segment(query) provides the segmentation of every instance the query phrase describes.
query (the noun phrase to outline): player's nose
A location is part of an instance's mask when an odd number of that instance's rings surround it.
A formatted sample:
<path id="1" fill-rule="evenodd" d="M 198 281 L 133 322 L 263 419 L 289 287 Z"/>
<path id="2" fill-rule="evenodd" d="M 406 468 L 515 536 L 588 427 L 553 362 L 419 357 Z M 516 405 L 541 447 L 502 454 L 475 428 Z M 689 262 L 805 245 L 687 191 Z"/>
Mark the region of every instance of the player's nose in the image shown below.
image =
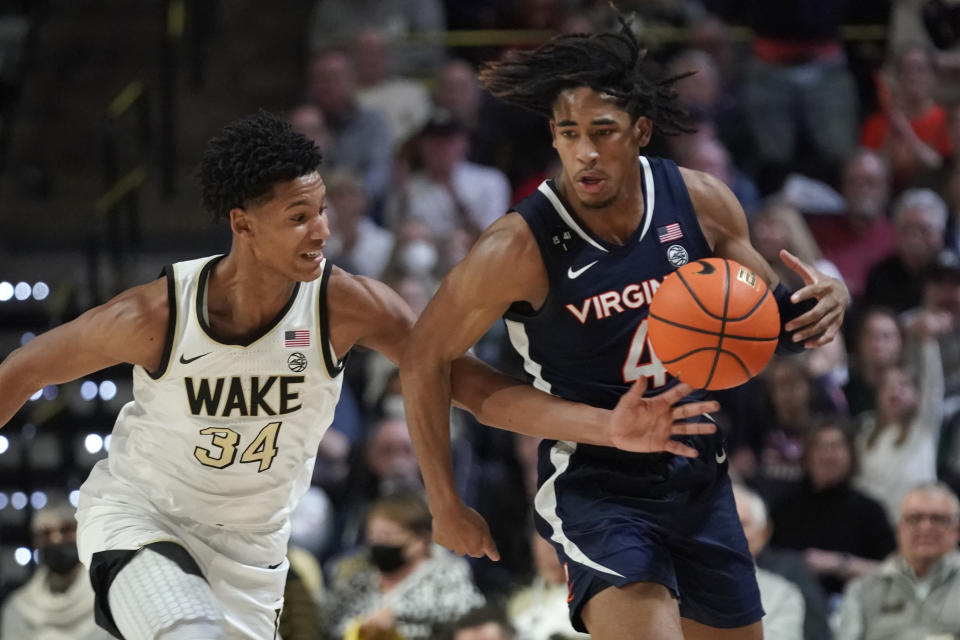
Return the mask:
<path id="1" fill-rule="evenodd" d="M 595 146 L 589 136 L 580 136 L 577 142 L 576 151 L 578 160 L 579 160 L 585 164 L 590 164 L 596 160 L 599 154 Z"/>
<path id="2" fill-rule="evenodd" d="M 326 240 L 330 235 L 329 219 L 325 212 L 320 212 L 312 218 L 310 231 L 311 237 L 319 239 Z"/>

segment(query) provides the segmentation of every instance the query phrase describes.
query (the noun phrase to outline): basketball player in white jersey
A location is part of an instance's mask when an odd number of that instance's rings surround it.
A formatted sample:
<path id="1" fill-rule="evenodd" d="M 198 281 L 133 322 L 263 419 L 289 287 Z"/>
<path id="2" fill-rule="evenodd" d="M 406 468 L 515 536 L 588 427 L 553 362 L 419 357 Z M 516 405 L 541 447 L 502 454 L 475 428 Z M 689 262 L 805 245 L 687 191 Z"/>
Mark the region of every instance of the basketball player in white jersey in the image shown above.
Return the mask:
<path id="1" fill-rule="evenodd" d="M 125 640 L 274 639 L 287 569 L 286 553 L 290 512 L 308 487 L 320 439 L 331 422 L 340 391 L 342 360 L 355 344 L 376 350 L 396 362 L 405 346 L 414 315 L 396 293 L 380 282 L 348 274 L 326 262 L 321 251 L 329 235 L 318 149 L 276 117 L 263 113 L 233 123 L 208 144 L 199 170 L 204 208 L 229 221 L 233 234 L 231 253 L 169 265 L 160 279 L 133 289 L 16 349 L 0 366 L 0 425 L 5 424 L 39 387 L 63 383 L 119 363 L 133 363 L 134 400 L 123 408 L 115 424 L 109 457 L 96 465 L 80 491 L 78 544 L 97 594 L 97 623 Z M 451 385 L 454 399 L 486 423 L 538 435 L 574 439 L 587 423 L 595 443 L 652 452 L 673 446 L 670 436 L 704 432 L 710 427 L 673 422 L 715 408 L 715 403 L 672 407 L 686 390 L 650 401 L 628 395 L 613 413 L 560 400 L 506 377 L 470 358 L 455 362 Z"/>

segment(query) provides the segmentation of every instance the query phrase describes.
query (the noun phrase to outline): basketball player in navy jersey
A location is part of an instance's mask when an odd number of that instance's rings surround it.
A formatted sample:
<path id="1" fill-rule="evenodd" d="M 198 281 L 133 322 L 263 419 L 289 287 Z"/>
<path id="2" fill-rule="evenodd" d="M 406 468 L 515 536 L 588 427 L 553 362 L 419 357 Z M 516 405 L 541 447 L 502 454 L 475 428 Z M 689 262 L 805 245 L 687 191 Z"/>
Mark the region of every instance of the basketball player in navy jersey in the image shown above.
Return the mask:
<path id="1" fill-rule="evenodd" d="M 461 503 L 452 479 L 446 414 L 448 367 L 501 316 L 534 386 L 563 398 L 611 408 L 624 396 L 676 393 L 680 385 L 668 375 L 647 342 L 646 319 L 651 298 L 663 278 L 682 264 L 712 255 L 735 260 L 761 275 L 775 290 L 783 324 L 781 349 L 799 351 L 828 343 L 839 330 L 847 301 L 846 287 L 785 252 L 781 259 L 804 278 L 805 286 L 791 295 L 750 244 L 744 212 L 728 188 L 708 174 L 679 168 L 666 159 L 638 156 L 656 126 L 667 133 L 681 129 L 680 112 L 672 101 L 671 82 L 651 79 L 642 68 L 643 55 L 625 22 L 620 33 L 557 38 L 535 50 L 512 52 L 480 73 L 485 87 L 504 101 L 546 114 L 562 165 L 560 176 L 550 180 L 484 232 L 464 261 L 452 270 L 415 326 L 401 369 L 408 418 L 430 499 L 435 540 L 461 554 L 498 557 L 484 519 Z M 534 502 L 538 532 L 552 542 L 568 575 L 570 611 L 574 625 L 597 640 L 760 639 L 762 610 L 752 562 L 735 508 L 720 434 L 680 438 L 696 457 L 663 453 L 629 453 L 586 443 L 588 435 L 567 439 L 558 433 L 540 445 L 539 489 Z M 651 419 L 662 418 L 656 407 L 649 407 Z M 703 392 L 688 395 L 690 401 L 703 400 Z"/>
<path id="2" fill-rule="evenodd" d="M 330 425 L 341 388 L 343 360 L 354 345 L 374 349 L 396 362 L 404 350 L 414 315 L 398 295 L 381 282 L 348 274 L 327 262 L 322 252 L 329 235 L 319 149 L 280 119 L 263 113 L 233 123 L 207 145 L 199 172 L 203 204 L 216 218 L 228 220 L 234 237 L 230 254 L 174 263 L 157 280 L 133 288 L 15 350 L 0 365 L 0 426 L 6 423 L 38 388 L 69 381 L 118 363 L 133 363 L 134 398 L 117 417 L 108 459 L 98 462 L 81 488 L 78 512 L 80 553 L 96 592 L 96 622 L 126 640 L 210 640 L 228 637 L 261 640 L 275 637 L 288 563 L 289 514 L 309 485 L 319 440 Z M 672 418 L 638 429 L 632 415 L 642 417 L 645 404 L 625 402 L 613 413 L 551 397 L 490 370 L 476 360 L 462 359 L 455 364 L 456 400 L 490 425 L 521 425 L 535 436 L 541 423 L 575 436 L 583 421 L 593 425 L 602 442 L 655 451 L 669 445 L 670 434 L 703 433 L 698 425 L 673 424 Z M 688 417 L 711 406 L 669 407 L 669 398 L 656 405 L 673 418 Z"/>

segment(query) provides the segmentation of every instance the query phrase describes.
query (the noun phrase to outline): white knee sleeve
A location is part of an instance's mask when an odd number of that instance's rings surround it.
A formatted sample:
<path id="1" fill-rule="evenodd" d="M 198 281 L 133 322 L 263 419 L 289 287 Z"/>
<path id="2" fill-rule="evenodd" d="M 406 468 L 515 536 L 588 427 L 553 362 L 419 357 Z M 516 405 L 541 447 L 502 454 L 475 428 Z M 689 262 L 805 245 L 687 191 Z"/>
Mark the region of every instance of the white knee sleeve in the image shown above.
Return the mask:
<path id="1" fill-rule="evenodd" d="M 224 616 L 212 590 L 202 577 L 187 573 L 173 561 L 147 547 L 140 551 L 116 576 L 109 590 L 108 601 L 114 621 L 126 640 L 218 640 L 224 637 Z"/>

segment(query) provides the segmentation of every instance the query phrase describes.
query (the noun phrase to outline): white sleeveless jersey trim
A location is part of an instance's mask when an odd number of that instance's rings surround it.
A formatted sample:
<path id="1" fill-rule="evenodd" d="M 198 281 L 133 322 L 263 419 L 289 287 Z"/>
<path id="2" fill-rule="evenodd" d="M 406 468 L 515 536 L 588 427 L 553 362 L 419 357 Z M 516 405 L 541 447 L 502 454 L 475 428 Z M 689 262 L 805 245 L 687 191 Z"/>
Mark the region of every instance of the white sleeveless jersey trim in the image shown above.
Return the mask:
<path id="1" fill-rule="evenodd" d="M 220 255 L 175 264 L 170 268 L 175 301 L 170 308 L 176 319 L 168 334 L 168 360 L 153 377 L 143 367 L 134 367 L 133 401 L 124 406 L 115 424 L 108 461 L 112 476 L 139 489 L 164 514 L 217 526 L 266 531 L 280 527 L 309 486 L 319 442 L 332 421 L 344 377 L 329 373 L 322 350 L 333 353 L 322 319 L 327 310 L 324 285 L 332 265 L 323 263 L 324 277 L 298 284 L 287 305 L 264 334 L 246 344 L 227 344 L 211 336 L 202 318 L 204 278 Z"/>

